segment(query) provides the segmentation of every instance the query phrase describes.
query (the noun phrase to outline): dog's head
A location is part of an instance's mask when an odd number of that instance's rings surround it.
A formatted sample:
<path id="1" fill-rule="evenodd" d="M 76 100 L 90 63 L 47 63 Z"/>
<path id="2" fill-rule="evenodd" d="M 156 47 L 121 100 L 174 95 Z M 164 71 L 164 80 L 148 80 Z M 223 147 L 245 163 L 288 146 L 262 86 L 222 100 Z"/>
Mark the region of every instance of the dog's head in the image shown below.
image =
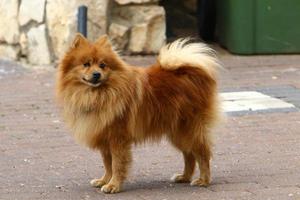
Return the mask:
<path id="1" fill-rule="evenodd" d="M 96 42 L 92 43 L 90 42 L 80 34 L 77 34 L 69 49 L 63 59 L 60 65 L 61 76 L 68 82 L 83 84 L 89 87 L 98 87 L 105 84 L 110 78 L 111 74 L 118 71 L 122 71 L 124 67 L 122 61 L 118 57 L 118 56 L 113 50 L 110 41 L 106 35 L 100 37 Z"/>

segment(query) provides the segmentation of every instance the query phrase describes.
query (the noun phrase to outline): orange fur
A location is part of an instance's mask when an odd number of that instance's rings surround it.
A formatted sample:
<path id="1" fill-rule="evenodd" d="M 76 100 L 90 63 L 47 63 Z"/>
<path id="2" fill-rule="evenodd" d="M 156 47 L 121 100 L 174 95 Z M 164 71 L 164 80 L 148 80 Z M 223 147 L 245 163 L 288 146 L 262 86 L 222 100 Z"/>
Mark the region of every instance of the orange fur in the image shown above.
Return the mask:
<path id="1" fill-rule="evenodd" d="M 119 192 L 122 184 L 126 177 L 131 160 L 131 145 L 147 141 L 158 141 L 164 134 L 172 144 L 183 153 L 185 164 L 184 172 L 173 177 L 174 182 L 189 182 L 194 172 L 195 163 L 198 163 L 201 173 L 200 177 L 190 184 L 194 185 L 207 186 L 210 181 L 210 169 L 209 165 L 212 152 L 211 130 L 218 118 L 219 114 L 216 77 L 216 68 L 218 64 L 210 49 L 203 44 L 195 43 L 188 44 L 188 40 L 178 40 L 171 44 L 162 48 L 156 64 L 147 68 L 134 67 L 124 63 L 113 50 L 106 36 L 100 37 L 95 43 L 91 43 L 81 36 L 77 35 L 72 45 L 60 64 L 58 69 L 57 90 L 58 101 L 62 107 L 65 120 L 71 129 L 77 141 L 93 149 L 98 149 L 101 153 L 106 171 L 103 177 L 99 179 L 95 179 L 90 183 L 94 186 L 102 187 L 102 191 L 108 193 Z M 89 78 L 94 71 L 101 73 L 100 85 L 94 86 L 81 80 L 83 76 Z M 100 62 L 105 62 L 106 66 L 103 70 L 98 67 Z M 85 61 L 90 63 L 89 68 L 83 67 Z"/>

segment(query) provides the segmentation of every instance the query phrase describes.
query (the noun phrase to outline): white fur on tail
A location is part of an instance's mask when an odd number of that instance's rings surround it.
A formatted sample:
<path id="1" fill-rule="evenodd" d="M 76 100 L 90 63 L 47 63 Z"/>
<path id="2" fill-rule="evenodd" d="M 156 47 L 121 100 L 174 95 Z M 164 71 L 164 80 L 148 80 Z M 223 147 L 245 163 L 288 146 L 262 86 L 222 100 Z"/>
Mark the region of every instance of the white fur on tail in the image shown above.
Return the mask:
<path id="1" fill-rule="evenodd" d="M 158 61 L 162 68 L 172 70 L 174 70 L 180 67 L 186 66 L 193 67 L 197 67 L 202 69 L 212 77 L 214 77 L 216 68 L 220 66 L 216 57 L 214 50 L 209 47 L 203 43 L 190 43 L 190 39 L 179 39 L 163 47 L 159 52 Z"/>

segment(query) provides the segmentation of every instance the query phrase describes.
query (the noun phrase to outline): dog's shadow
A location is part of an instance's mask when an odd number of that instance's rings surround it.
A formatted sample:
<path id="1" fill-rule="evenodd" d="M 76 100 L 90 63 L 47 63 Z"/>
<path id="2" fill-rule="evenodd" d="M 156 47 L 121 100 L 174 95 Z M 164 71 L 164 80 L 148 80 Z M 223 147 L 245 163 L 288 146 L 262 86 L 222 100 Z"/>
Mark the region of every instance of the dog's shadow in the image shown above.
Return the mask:
<path id="1" fill-rule="evenodd" d="M 166 193 L 170 192 L 175 193 L 182 193 L 180 194 L 187 193 L 198 193 L 213 192 L 210 188 L 216 185 L 225 184 L 227 184 L 221 180 L 217 180 L 212 182 L 209 187 L 205 187 L 191 186 L 190 183 L 174 183 L 170 181 L 166 180 L 163 180 L 159 181 L 155 180 L 153 181 L 142 181 L 128 182 L 124 184 L 123 191 L 127 193 L 134 193 L 145 192 L 150 191 L 148 192 Z"/>

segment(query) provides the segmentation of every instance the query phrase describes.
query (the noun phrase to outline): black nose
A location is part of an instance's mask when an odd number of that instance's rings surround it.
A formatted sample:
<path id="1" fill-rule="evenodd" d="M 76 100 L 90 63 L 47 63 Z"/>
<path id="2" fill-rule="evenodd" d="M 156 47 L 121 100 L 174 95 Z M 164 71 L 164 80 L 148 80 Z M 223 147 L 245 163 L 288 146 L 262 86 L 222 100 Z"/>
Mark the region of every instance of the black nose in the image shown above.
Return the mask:
<path id="1" fill-rule="evenodd" d="M 93 72 L 92 75 L 92 82 L 96 83 L 100 78 L 101 76 L 102 75 L 98 72 Z"/>

